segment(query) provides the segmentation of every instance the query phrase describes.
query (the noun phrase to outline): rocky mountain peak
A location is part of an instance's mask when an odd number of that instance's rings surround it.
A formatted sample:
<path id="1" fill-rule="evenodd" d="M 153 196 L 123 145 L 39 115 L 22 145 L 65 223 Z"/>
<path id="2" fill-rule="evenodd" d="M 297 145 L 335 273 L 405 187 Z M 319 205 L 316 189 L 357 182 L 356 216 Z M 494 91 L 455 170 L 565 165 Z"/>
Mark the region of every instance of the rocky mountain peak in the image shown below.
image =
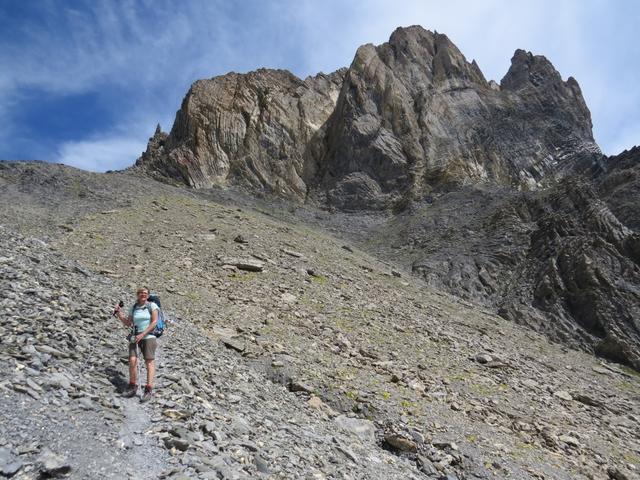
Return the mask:
<path id="1" fill-rule="evenodd" d="M 507 73 L 503 78 L 501 82 L 501 88 L 511 90 L 516 90 L 524 88 L 528 86 L 541 87 L 562 83 L 562 79 L 559 73 L 547 58 L 541 55 L 534 55 L 530 52 L 525 51 L 517 48 L 511 60 L 511 65 Z"/>
<path id="2" fill-rule="evenodd" d="M 583 97 L 581 89 L 576 79 L 572 77 L 563 82 L 561 75 L 547 58 L 541 55 L 536 55 L 517 48 L 511 60 L 511 65 L 507 73 L 503 78 L 500 85 L 502 90 L 512 91 L 531 96 L 548 105 L 566 105 L 564 112 L 557 111 L 559 115 L 570 115 L 573 126 L 581 130 L 581 134 L 592 136 L 592 125 L 590 112 Z"/>
<path id="3" fill-rule="evenodd" d="M 388 43 L 377 48 L 385 59 L 385 63 L 399 64 L 403 68 L 419 69 L 437 84 L 452 78 L 469 80 L 485 87 L 486 81 L 476 62 L 469 63 L 454 43 L 444 34 L 427 30 L 420 26 L 411 26 L 409 27 L 400 27 L 393 32 Z"/>
<path id="4" fill-rule="evenodd" d="M 431 194 L 470 184 L 491 183 L 518 189 L 537 189 L 571 172 L 582 171 L 603 157 L 592 136 L 590 115 L 575 79 L 565 81 L 547 59 L 519 49 L 514 55 L 511 67 L 499 86 L 486 80 L 475 60 L 470 63 L 446 35 L 416 26 L 395 29 L 388 42 L 375 46 L 369 43 L 359 48 L 349 68 L 301 80 L 288 71 L 262 69 L 244 74 L 233 73 L 194 83 L 184 100 L 168 138 L 155 137 L 136 165 L 143 170 L 170 177 L 197 188 L 232 185 L 242 186 L 256 193 L 274 194 L 301 202 L 312 201 L 346 210 L 375 210 L 401 207 Z"/>

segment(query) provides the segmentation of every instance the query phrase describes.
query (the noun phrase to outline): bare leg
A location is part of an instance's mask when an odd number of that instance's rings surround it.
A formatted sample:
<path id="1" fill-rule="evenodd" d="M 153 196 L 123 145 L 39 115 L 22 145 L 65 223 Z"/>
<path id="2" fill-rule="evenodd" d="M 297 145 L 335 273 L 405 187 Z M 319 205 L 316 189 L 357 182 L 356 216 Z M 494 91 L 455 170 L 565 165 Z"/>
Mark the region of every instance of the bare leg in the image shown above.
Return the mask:
<path id="1" fill-rule="evenodd" d="M 130 356 L 129 359 L 129 368 L 130 384 L 136 384 L 137 382 L 137 369 L 136 371 L 137 363 L 137 357 L 135 356 Z"/>
<path id="2" fill-rule="evenodd" d="M 148 386 L 152 386 L 155 372 L 155 361 L 153 360 L 145 360 L 147 373 L 147 384 Z"/>

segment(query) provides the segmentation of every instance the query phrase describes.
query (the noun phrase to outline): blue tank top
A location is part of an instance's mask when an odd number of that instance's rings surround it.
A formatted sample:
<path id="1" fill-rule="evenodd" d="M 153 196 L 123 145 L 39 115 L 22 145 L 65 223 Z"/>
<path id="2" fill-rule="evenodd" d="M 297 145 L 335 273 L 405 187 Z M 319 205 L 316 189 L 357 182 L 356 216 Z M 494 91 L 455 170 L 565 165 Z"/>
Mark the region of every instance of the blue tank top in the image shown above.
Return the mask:
<path id="1" fill-rule="evenodd" d="M 158 306 L 152 302 L 148 302 L 144 305 L 140 306 L 136 303 L 132 308 L 131 314 L 132 316 L 136 334 L 142 333 L 149 326 L 151 322 L 151 312 L 158 310 Z M 151 338 L 157 338 L 153 335 L 149 334 L 144 337 L 144 341 Z"/>

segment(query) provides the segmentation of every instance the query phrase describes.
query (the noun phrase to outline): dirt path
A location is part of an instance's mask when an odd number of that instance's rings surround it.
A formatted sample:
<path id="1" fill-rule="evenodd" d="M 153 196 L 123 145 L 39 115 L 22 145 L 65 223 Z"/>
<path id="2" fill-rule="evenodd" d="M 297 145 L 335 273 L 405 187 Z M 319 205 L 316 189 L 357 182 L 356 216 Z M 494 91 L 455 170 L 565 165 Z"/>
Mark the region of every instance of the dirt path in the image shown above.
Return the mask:
<path id="1" fill-rule="evenodd" d="M 169 470 L 169 456 L 166 449 L 161 446 L 159 441 L 153 430 L 152 418 L 160 407 L 152 401 L 143 405 L 139 399 L 143 388 L 139 388 L 138 396 L 128 399 L 123 399 L 125 416 L 119 434 L 121 444 L 127 451 L 127 472 L 131 478 L 142 479 L 156 479 Z M 157 374 L 160 375 L 165 366 L 163 359 L 164 348 L 159 347 L 156 353 Z M 146 369 L 142 365 L 139 372 L 139 384 L 146 378 Z M 145 364 L 141 357 L 141 365 Z"/>

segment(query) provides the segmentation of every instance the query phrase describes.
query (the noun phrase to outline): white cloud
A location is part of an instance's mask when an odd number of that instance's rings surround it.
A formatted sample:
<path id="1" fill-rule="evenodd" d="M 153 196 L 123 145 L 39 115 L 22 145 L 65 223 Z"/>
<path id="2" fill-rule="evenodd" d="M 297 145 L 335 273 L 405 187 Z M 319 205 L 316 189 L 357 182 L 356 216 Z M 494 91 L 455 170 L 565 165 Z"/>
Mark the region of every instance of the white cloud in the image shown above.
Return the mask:
<path id="1" fill-rule="evenodd" d="M 65 141 L 57 149 L 52 159 L 55 163 L 60 163 L 91 171 L 101 171 L 122 169 L 132 165 L 146 148 L 148 139 L 153 133 L 158 122 L 165 130 L 173 119 L 167 116 L 163 117 L 147 115 L 148 110 L 154 110 L 150 105 L 144 104 L 140 108 L 134 109 L 128 113 L 126 117 L 112 129 L 85 139 Z"/>
<path id="2" fill-rule="evenodd" d="M 53 94 L 79 93 L 93 89 L 104 83 L 126 85 L 132 81 L 153 85 L 163 81 L 158 72 L 172 62 L 165 49 L 173 48 L 175 54 L 183 49 L 192 36 L 188 24 L 181 14 L 174 14 L 167 3 L 163 6 L 159 3 L 158 15 L 150 15 L 151 9 L 135 8 L 132 3 L 96 2 L 91 4 L 91 10 L 78 11 L 62 3 L 42 2 L 37 7 L 47 10 L 41 14 L 46 20 L 46 25 L 35 23 L 25 25 L 25 41 L 4 46 L 0 52 L 0 64 L 13 66 L 0 72 L 0 83 L 12 87 L 29 87 L 42 89 Z"/>
<path id="3" fill-rule="evenodd" d="M 55 158 L 55 162 L 94 172 L 120 169 L 130 166 L 146 147 L 145 137 L 135 136 L 115 136 L 111 137 L 66 142 L 61 145 Z"/>
<path id="4" fill-rule="evenodd" d="M 8 151 L 25 151 L 37 158 L 65 163 L 90 170 L 103 170 L 130 165 L 140 153 L 159 120 L 165 129 L 170 128 L 174 113 L 190 83 L 207 71 L 203 51 L 220 53 L 219 59 L 230 53 L 222 43 L 216 45 L 212 37 L 219 34 L 224 18 L 216 18 L 211 11 L 219 2 L 207 1 L 200 13 L 195 2 L 178 12 L 172 3 L 159 1 L 145 4 L 137 2 L 91 2 L 88 9 L 79 11 L 57 2 L 38 3 L 45 25 L 25 22 L 21 29 L 24 34 L 22 41 L 11 43 L 0 37 L 0 121 L 4 127 L 0 130 L 0 150 L 8 150 L 1 145 L 26 146 L 31 141 L 32 146 Z M 45 145 L 41 142 L 35 147 L 33 140 L 23 138 L 26 133 L 16 119 L 20 113 L 20 101 L 24 91 L 37 95 L 56 97 L 106 93 L 114 102 L 106 107 L 114 111 L 115 124 L 99 135 L 93 134 L 87 137 L 65 139 L 57 146 Z"/>

